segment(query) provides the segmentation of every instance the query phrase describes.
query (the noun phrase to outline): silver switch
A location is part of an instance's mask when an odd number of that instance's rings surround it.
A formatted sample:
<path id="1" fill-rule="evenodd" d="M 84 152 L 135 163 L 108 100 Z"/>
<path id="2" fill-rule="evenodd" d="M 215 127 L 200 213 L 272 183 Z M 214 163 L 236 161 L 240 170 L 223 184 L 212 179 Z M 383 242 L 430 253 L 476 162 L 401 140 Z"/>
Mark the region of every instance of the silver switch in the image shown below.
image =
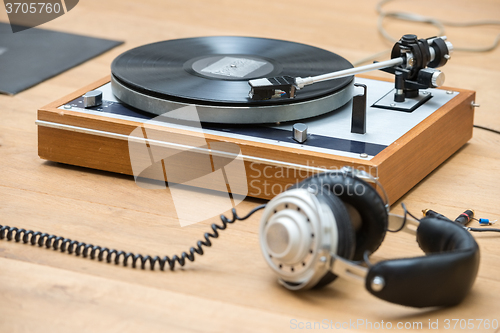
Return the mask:
<path id="1" fill-rule="evenodd" d="M 307 139 L 307 131 L 308 127 L 306 124 L 302 123 L 297 123 L 293 125 L 293 139 L 300 143 L 304 143 Z"/>
<path id="2" fill-rule="evenodd" d="M 102 92 L 98 90 L 93 90 L 95 91 L 90 91 L 83 95 L 83 104 L 85 108 L 87 108 L 101 105 L 102 103 Z"/>

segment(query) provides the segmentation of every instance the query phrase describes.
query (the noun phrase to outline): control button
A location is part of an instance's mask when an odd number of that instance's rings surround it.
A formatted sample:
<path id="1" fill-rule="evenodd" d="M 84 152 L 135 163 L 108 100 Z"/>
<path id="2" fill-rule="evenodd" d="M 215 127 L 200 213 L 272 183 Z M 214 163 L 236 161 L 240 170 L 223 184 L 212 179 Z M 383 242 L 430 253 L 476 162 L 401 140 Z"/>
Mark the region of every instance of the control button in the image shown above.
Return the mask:
<path id="1" fill-rule="evenodd" d="M 304 143 L 307 139 L 307 130 L 308 128 L 306 124 L 301 123 L 297 123 L 293 125 L 293 139 L 300 143 Z"/>
<path id="2" fill-rule="evenodd" d="M 98 90 L 93 90 L 95 91 L 90 91 L 83 95 L 83 104 L 85 108 L 88 108 L 98 106 L 102 104 L 102 92 Z"/>
<path id="3" fill-rule="evenodd" d="M 444 83 L 445 79 L 445 75 L 444 73 L 440 71 L 437 71 L 432 74 L 431 83 L 433 87 L 441 87 Z"/>

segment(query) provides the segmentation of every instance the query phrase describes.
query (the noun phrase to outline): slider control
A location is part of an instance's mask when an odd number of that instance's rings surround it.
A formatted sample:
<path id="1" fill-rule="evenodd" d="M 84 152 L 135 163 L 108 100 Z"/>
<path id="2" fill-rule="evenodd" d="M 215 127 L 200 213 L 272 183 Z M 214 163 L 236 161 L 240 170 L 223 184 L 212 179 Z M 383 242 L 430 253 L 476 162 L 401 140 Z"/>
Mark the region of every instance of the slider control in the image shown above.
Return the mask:
<path id="1" fill-rule="evenodd" d="M 307 131 L 308 127 L 306 124 L 302 123 L 297 123 L 293 125 L 293 139 L 300 143 L 304 143 L 307 139 Z"/>
<path id="2" fill-rule="evenodd" d="M 88 108 L 98 106 L 102 104 L 102 92 L 98 90 L 92 90 L 94 91 L 90 91 L 83 95 L 83 103 L 85 108 Z"/>

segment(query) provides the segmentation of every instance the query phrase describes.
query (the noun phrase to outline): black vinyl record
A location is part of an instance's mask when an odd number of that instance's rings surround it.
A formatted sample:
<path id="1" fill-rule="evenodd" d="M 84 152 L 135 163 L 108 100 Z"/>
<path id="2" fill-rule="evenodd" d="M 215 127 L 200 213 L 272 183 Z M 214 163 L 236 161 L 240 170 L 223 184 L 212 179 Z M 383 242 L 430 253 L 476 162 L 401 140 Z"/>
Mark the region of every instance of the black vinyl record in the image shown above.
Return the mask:
<path id="1" fill-rule="evenodd" d="M 248 80 L 258 78 L 280 76 L 307 77 L 354 67 L 347 60 L 329 51 L 303 44 L 280 40 L 248 37 L 216 36 L 171 40 L 145 45 L 128 51 L 115 58 L 111 67 L 113 77 L 123 85 L 139 93 L 168 100 L 203 105 L 260 106 L 298 103 L 329 95 L 343 89 L 352 82 L 353 76 L 322 82 L 307 86 L 299 91 L 295 99 L 279 98 L 262 101 L 249 100 L 248 94 L 250 90 Z"/>

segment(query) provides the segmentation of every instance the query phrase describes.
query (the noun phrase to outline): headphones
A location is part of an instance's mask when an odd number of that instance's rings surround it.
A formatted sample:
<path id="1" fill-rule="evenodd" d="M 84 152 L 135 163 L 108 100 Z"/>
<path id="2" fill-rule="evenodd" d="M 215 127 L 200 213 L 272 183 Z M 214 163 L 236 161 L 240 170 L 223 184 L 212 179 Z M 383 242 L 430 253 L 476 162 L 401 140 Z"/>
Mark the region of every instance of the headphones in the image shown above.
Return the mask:
<path id="1" fill-rule="evenodd" d="M 145 268 L 147 264 L 154 271 L 156 263 L 162 271 L 166 268 L 174 270 L 176 262 L 183 267 L 187 260 L 195 261 L 195 254 L 203 255 L 203 246 L 212 246 L 210 238 L 219 238 L 219 230 L 226 230 L 227 224 L 246 219 L 259 210 L 264 208 L 259 229 L 260 245 L 265 260 L 278 277 L 281 284 L 291 290 L 298 290 L 323 287 L 340 277 L 361 283 L 374 296 L 393 303 L 412 307 L 451 306 L 460 303 L 471 289 L 478 271 L 479 261 L 479 248 L 475 240 L 462 225 L 437 214 L 418 220 L 405 211 L 405 216 L 390 215 L 387 196 L 379 182 L 368 173 L 350 168 L 344 168 L 339 171 L 318 174 L 307 179 L 272 199 L 268 204 L 256 207 L 245 216 L 239 217 L 234 208 L 232 218 L 221 216 L 222 225 L 212 224 L 213 233 L 204 233 L 204 241 L 199 240 L 195 246 L 177 256 L 160 258 L 111 249 L 41 232 L 0 225 L 0 239 L 6 239 L 75 254 L 125 266 L 131 261 L 133 267 Z M 419 257 L 380 261 L 375 264 L 370 263 L 369 255 L 378 249 L 388 231 L 395 232 L 401 230 L 416 235 L 417 242 L 426 255 Z M 364 180 L 373 182 L 382 190 L 384 201 L 374 188 Z"/>
<path id="2" fill-rule="evenodd" d="M 477 275 L 479 263 L 479 248 L 473 237 L 460 224 L 444 218 L 426 217 L 419 220 L 405 216 L 388 214 L 387 196 L 376 179 L 365 172 L 348 168 L 336 171 L 318 174 L 307 179 L 275 197 L 267 205 L 261 217 L 259 233 L 261 250 L 266 261 L 284 287 L 291 290 L 298 290 L 323 287 L 340 277 L 362 283 L 371 294 L 381 299 L 397 304 L 414 307 L 447 306 L 456 305 L 463 300 L 471 288 Z M 399 224 L 398 231 L 402 230 L 416 235 L 416 241 L 426 256 L 410 258 L 386 260 L 373 264 L 369 263 L 369 255 L 379 248 L 390 226 Z M 385 202 L 375 188 L 366 181 L 374 181 L 383 192 Z"/>

